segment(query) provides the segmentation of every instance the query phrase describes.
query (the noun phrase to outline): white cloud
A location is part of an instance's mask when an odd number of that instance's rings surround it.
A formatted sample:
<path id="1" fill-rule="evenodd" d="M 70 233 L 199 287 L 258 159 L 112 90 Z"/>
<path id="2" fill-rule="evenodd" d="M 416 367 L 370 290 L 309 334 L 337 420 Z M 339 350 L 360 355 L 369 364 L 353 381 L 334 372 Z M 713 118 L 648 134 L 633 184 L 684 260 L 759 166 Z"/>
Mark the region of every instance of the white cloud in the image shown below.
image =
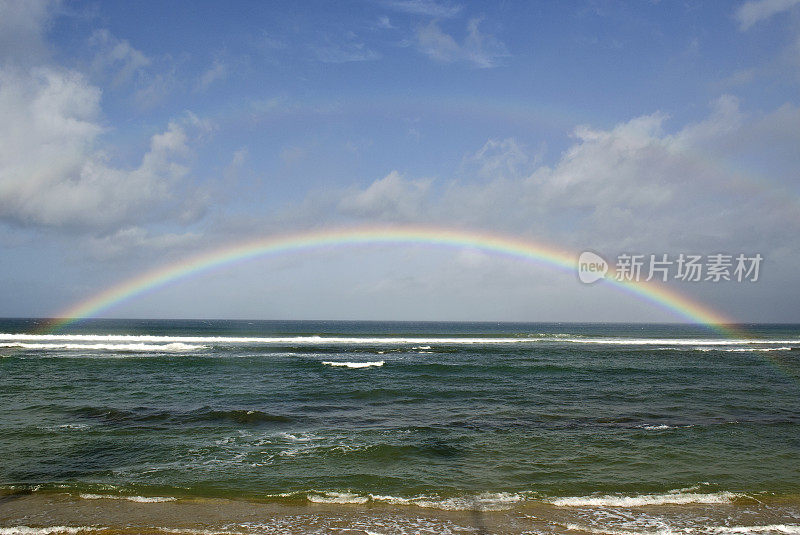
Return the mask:
<path id="1" fill-rule="evenodd" d="M 160 104 L 180 85 L 170 58 L 152 58 L 147 56 L 128 42 L 113 35 L 107 29 L 95 30 L 88 41 L 96 53 L 91 63 L 92 78 L 107 89 L 120 89 L 128 91 L 134 104 L 141 110 L 149 110 Z M 197 83 L 196 89 L 201 90 L 225 75 L 225 65 L 216 61 L 207 72 L 201 75 Z"/>
<path id="2" fill-rule="evenodd" d="M 49 17 L 49 9 L 54 3 L 48 0 L 3 0 L 0 4 L 0 62 L 4 63 L 27 64 L 41 59 L 47 55 L 47 47 L 44 41 L 44 30 Z"/>
<path id="3" fill-rule="evenodd" d="M 422 205 L 430 185 L 430 180 L 406 180 L 398 171 L 392 171 L 387 175 L 369 185 L 366 189 L 349 193 L 340 200 L 338 207 L 342 213 L 364 217 L 374 217 L 379 219 L 398 220 L 408 220 L 417 217 L 422 213 Z"/>
<path id="4" fill-rule="evenodd" d="M 173 90 L 177 87 L 178 83 L 175 75 L 173 71 L 164 72 L 144 77 L 134 92 L 133 97 L 134 102 L 140 109 L 147 110 L 155 107 L 162 103 Z"/>
<path id="5" fill-rule="evenodd" d="M 268 51 L 281 50 L 286 48 L 289 46 L 285 42 L 272 36 L 267 31 L 262 31 L 254 43 L 257 48 L 264 51 Z"/>
<path id="6" fill-rule="evenodd" d="M 247 147 L 241 147 L 235 151 L 232 159 L 230 165 L 230 167 L 237 169 L 241 168 L 244 164 L 247 159 L 249 152 Z"/>
<path id="7" fill-rule="evenodd" d="M 515 139 L 508 138 L 503 140 L 489 139 L 475 154 L 468 156 L 465 160 L 465 167 L 476 176 L 485 179 L 510 178 L 518 178 L 529 172 L 532 164 L 538 162 L 541 156 L 537 155 L 531 157 Z"/>
<path id="8" fill-rule="evenodd" d="M 131 46 L 127 40 L 122 40 L 115 37 L 106 29 L 94 31 L 90 39 L 90 44 L 98 50 L 93 62 L 94 71 L 111 73 L 113 85 L 118 86 L 130 82 L 133 77 L 151 64 L 151 60 L 145 54 Z"/>
<path id="9" fill-rule="evenodd" d="M 147 73 L 152 61 L 126 41 L 116 38 L 106 30 L 98 30 L 88 39 L 95 55 L 86 73 L 55 64 L 44 39 L 54 2 L 0 0 L 0 118 L 0 221 L 13 228 L 27 227 L 34 232 L 46 229 L 70 230 L 93 237 L 84 242 L 91 248 L 103 242 L 109 251 L 125 241 L 132 247 L 151 248 L 189 238 L 188 234 L 166 234 L 162 237 L 140 227 L 145 224 L 172 223 L 184 225 L 204 215 L 209 201 L 207 193 L 187 181 L 193 156 L 192 145 L 209 131 L 209 126 L 189 112 L 152 136 L 137 164 L 116 165 L 111 157 L 118 149 L 104 144 L 104 135 L 114 127 L 105 123 L 101 105 L 102 90 L 93 79 L 105 82 L 106 86 L 127 85 L 144 92 L 156 78 Z"/>
<path id="10" fill-rule="evenodd" d="M 477 66 L 482 68 L 486 68 L 495 66 L 500 58 L 510 55 L 509 54 L 504 44 L 492 35 L 481 33 L 479 29 L 481 19 L 475 18 L 469 21 L 467 27 L 468 33 L 463 48 L 465 54 L 468 60 L 472 62 Z"/>
<path id="11" fill-rule="evenodd" d="M 744 31 L 747 30 L 754 25 L 775 15 L 789 10 L 800 4 L 800 0 L 750 0 L 741 5 L 737 10 L 735 15 L 740 25 L 740 29 Z"/>
<path id="12" fill-rule="evenodd" d="M 443 32 L 435 21 L 431 22 L 418 28 L 416 36 L 418 49 L 433 59 L 440 61 L 447 62 L 455 61 L 461 54 L 461 48 L 452 36 Z"/>
<path id="13" fill-rule="evenodd" d="M 133 226 L 120 229 L 109 235 L 90 238 L 88 245 L 92 256 L 101 260 L 107 260 L 115 258 L 130 258 L 131 254 L 138 251 L 171 252 L 180 251 L 184 253 L 191 248 L 202 243 L 202 235 L 193 232 L 154 234 L 141 227 Z"/>
<path id="14" fill-rule="evenodd" d="M 50 67 L 37 67 L 26 73 L 5 69 L 0 71 L 0 113 L 5 119 L 0 125 L 0 218 L 15 224 L 56 227 L 111 227 L 145 217 L 170 218 L 164 203 L 169 202 L 172 188 L 189 172 L 184 159 L 189 155 L 188 131 L 201 129 L 200 121 L 191 116 L 180 122 L 171 122 L 165 131 L 152 137 L 149 148 L 136 168 L 126 169 L 113 166 L 100 148 L 99 137 L 104 130 L 100 123 L 100 91 L 77 72 Z"/>
<path id="15" fill-rule="evenodd" d="M 283 97 L 271 97 L 273 98 L 255 99 L 249 102 L 249 106 L 254 118 L 261 117 L 259 116 L 267 115 L 285 108 L 287 105 L 287 99 Z"/>
<path id="16" fill-rule="evenodd" d="M 455 62 L 462 61 L 470 63 L 479 68 L 488 68 L 497 66 L 500 59 L 509 55 L 506 46 L 494 36 L 480 32 L 479 27 L 481 20 L 476 18 L 470 20 L 467 25 L 467 35 L 461 45 L 451 36 L 443 31 L 435 20 L 418 28 L 415 36 L 417 49 L 435 60 L 443 62 Z"/>
<path id="17" fill-rule="evenodd" d="M 721 81 L 721 86 L 725 88 L 738 87 L 736 86 L 746 85 L 754 81 L 757 73 L 755 69 L 741 69 L 736 71 L 732 74 Z"/>
<path id="18" fill-rule="evenodd" d="M 375 60 L 381 58 L 380 54 L 368 47 L 365 43 L 358 41 L 354 35 L 348 35 L 346 41 L 340 42 L 329 42 L 325 44 L 311 47 L 312 51 L 318 60 L 324 63 L 344 63 Z"/>
<path id="19" fill-rule="evenodd" d="M 197 89 L 202 91 L 206 89 L 215 82 L 224 79 L 227 75 L 228 71 L 226 65 L 217 58 L 213 63 L 199 78 Z"/>
<path id="20" fill-rule="evenodd" d="M 462 10 L 462 6 L 453 4 L 436 2 L 432 0 L 388 0 L 382 3 L 387 7 L 394 10 L 415 15 L 419 15 L 436 18 L 450 18 L 455 16 Z"/>
<path id="21" fill-rule="evenodd" d="M 441 224 L 502 231 L 517 235 L 544 236 L 568 249 L 592 248 L 605 252 L 619 252 L 625 249 L 650 252 L 694 249 L 711 252 L 716 250 L 773 251 L 788 247 L 799 248 L 800 225 L 796 188 L 796 147 L 800 145 L 800 109 L 788 104 L 768 114 L 745 114 L 734 97 L 724 96 L 716 101 L 707 117 L 670 133 L 664 129 L 669 117 L 658 112 L 633 118 L 605 130 L 583 126 L 575 129 L 574 141 L 552 165 L 542 165 L 513 139 L 489 140 L 479 151 L 465 160 L 467 174 L 437 185 L 430 181 L 419 183 L 394 172 L 362 190 L 348 192 L 339 203 L 339 212 L 365 220 Z"/>
<path id="22" fill-rule="evenodd" d="M 249 157 L 249 150 L 245 145 L 234 151 L 233 155 L 229 163 L 223 171 L 223 175 L 226 191 L 231 191 L 235 186 Z M 216 199 L 219 200 L 219 195 Z"/>

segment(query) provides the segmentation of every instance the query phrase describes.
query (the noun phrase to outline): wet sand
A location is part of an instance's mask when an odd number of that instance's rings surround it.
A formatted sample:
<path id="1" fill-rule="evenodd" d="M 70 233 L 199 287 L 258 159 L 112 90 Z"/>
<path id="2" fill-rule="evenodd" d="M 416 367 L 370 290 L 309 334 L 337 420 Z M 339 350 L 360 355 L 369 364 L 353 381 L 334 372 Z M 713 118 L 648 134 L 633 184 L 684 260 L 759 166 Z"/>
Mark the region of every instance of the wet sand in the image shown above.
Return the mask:
<path id="1" fill-rule="evenodd" d="M 377 533 L 518 533 L 524 529 L 509 531 L 500 528 L 501 524 L 515 524 L 512 511 L 485 513 L 466 511 L 446 511 L 404 507 L 325 504 L 292 505 L 225 499 L 184 499 L 166 502 L 142 503 L 121 499 L 79 499 L 66 494 L 6 496 L 0 508 L 0 534 L 12 534 L 14 527 L 41 528 L 30 531 L 20 529 L 18 533 L 85 533 L 101 531 L 108 534 L 159 533 L 237 534 L 258 533 L 338 533 L 343 535 Z M 67 526 L 74 529 L 42 529 Z"/>
<path id="2" fill-rule="evenodd" d="M 290 504 L 214 498 L 196 498 L 157 502 L 138 502 L 123 498 L 100 498 L 88 499 L 63 493 L 6 494 L 0 501 L 0 535 L 52 535 L 64 533 L 143 534 L 175 533 L 192 534 L 238 534 L 273 533 L 277 534 L 328 533 L 347 535 L 425 533 L 476 534 L 569 533 L 573 535 L 584 533 L 668 533 L 673 532 L 718 534 L 723 533 L 800 533 L 800 511 L 795 500 L 766 504 L 753 500 L 742 503 L 719 505 L 692 504 L 627 508 L 559 507 L 539 502 L 529 502 L 505 511 L 449 511 L 411 506 L 395 506 L 380 504 Z"/>

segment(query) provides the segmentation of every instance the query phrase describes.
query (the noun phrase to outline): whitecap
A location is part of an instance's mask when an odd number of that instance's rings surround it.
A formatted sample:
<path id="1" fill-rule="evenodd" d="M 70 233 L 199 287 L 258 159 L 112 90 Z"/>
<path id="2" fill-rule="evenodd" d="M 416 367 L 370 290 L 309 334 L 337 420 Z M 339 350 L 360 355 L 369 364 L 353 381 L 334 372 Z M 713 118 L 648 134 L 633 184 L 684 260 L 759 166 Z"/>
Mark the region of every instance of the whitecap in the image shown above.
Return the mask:
<path id="1" fill-rule="evenodd" d="M 97 494 L 86 493 L 80 494 L 80 498 L 93 500 L 98 499 L 107 499 L 126 500 L 139 503 L 158 503 L 174 501 L 178 499 L 174 497 L 155 497 L 133 496 L 111 495 L 103 495 Z"/>
<path id="2" fill-rule="evenodd" d="M 778 533 L 792 535 L 800 534 L 800 525 L 774 524 L 773 525 L 751 526 L 731 526 L 733 527 L 722 526 L 713 528 L 714 533 L 734 533 L 738 534 L 759 533 Z"/>
<path id="3" fill-rule="evenodd" d="M 382 361 L 362 362 L 343 362 L 327 361 L 323 361 L 322 364 L 337 367 L 358 368 L 379 367 L 384 365 L 385 361 L 381 360 Z"/>
<path id="4" fill-rule="evenodd" d="M 370 498 L 353 493 L 345 492 L 326 492 L 328 491 L 318 492 L 314 491 L 307 494 L 307 499 L 312 502 L 317 503 L 353 504 L 363 504 L 368 502 Z"/>
<path id="5" fill-rule="evenodd" d="M 422 495 L 409 498 L 386 495 L 369 494 L 369 498 L 374 502 L 387 503 L 393 505 L 402 505 L 444 510 L 507 510 L 525 499 L 524 494 L 500 492 L 498 493 L 484 493 L 479 495 L 442 498 L 440 497 Z"/>
<path id="6" fill-rule="evenodd" d="M 616 507 L 637 507 L 655 505 L 687 504 L 692 503 L 705 504 L 728 503 L 745 495 L 730 492 L 708 493 L 674 492 L 662 494 L 653 494 L 632 496 L 614 495 L 567 497 L 549 499 L 548 502 L 556 506 L 578 507 L 583 506 Z"/>
<path id="7" fill-rule="evenodd" d="M 173 342 L 165 344 L 155 344 L 137 343 L 119 344 L 99 343 L 95 344 L 77 343 L 37 343 L 15 342 L 0 343 L 0 347 L 39 350 L 94 350 L 111 351 L 134 352 L 181 352 L 206 349 L 206 345 L 194 345 L 177 342 Z"/>

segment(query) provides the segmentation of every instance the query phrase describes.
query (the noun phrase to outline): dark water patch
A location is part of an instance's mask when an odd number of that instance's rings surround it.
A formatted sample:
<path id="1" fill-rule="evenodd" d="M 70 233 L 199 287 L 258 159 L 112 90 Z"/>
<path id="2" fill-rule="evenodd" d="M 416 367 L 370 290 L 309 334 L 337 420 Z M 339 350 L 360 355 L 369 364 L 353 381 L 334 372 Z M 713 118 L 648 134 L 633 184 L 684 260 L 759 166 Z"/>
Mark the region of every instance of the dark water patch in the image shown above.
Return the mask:
<path id="1" fill-rule="evenodd" d="M 464 456 L 468 454 L 466 447 L 450 440 L 431 438 L 420 440 L 421 441 L 401 442 L 387 442 L 375 443 L 354 447 L 350 445 L 320 446 L 313 448 L 313 456 L 316 461 L 321 462 L 331 458 L 343 458 L 354 460 L 361 464 L 411 462 L 415 463 L 424 462 L 434 459 L 451 459 Z"/>
<path id="2" fill-rule="evenodd" d="M 341 396 L 347 399 L 370 401 L 385 400 L 397 400 L 411 397 L 409 390 L 405 390 L 393 388 L 366 388 L 364 389 L 354 390 L 340 394 Z"/>
<path id="3" fill-rule="evenodd" d="M 186 425 L 200 423 L 230 423 L 249 426 L 267 424 L 277 424 L 294 422 L 295 418 L 286 415 L 274 414 L 252 409 L 213 409 L 209 407 L 205 407 L 189 411 L 175 411 L 165 410 L 148 407 L 138 407 L 130 409 L 125 409 L 109 407 L 93 407 L 89 406 L 73 410 L 71 414 L 78 417 L 94 420 L 107 425 L 131 426 L 163 423 L 173 425 Z"/>
<path id="4" fill-rule="evenodd" d="M 189 414 L 189 421 L 200 421 L 233 422 L 239 424 L 256 425 L 260 424 L 283 423 L 288 423 L 296 420 L 288 416 L 267 413 L 257 410 L 247 410 L 243 409 L 229 410 L 219 410 L 199 409 Z"/>

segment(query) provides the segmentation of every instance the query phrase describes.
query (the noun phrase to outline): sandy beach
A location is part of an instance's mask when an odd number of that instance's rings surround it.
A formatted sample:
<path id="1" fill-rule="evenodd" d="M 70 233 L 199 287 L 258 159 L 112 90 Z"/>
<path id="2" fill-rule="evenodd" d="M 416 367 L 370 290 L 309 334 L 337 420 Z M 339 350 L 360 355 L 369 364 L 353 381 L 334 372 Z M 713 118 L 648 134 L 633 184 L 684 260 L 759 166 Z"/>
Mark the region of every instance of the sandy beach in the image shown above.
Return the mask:
<path id="1" fill-rule="evenodd" d="M 34 493 L 5 494 L 0 501 L 0 533 L 7 535 L 81 534 L 86 533 L 119 534 L 150 534 L 169 533 L 202 534 L 268 534 L 335 533 L 344 535 L 369 534 L 437 533 L 513 535 L 527 533 L 557 534 L 608 533 L 769 533 L 792 534 L 800 533 L 796 524 L 800 514 L 800 502 L 798 498 L 764 499 L 744 498 L 727 504 L 668 504 L 627 507 L 560 506 L 532 501 L 517 504 L 504 510 L 446 510 L 413 506 L 395 506 L 383 504 L 285 504 L 261 501 L 211 498 L 161 499 L 154 497 L 122 497 L 74 496 L 64 493 Z M 704 518 L 703 527 L 696 524 L 698 518 Z"/>

